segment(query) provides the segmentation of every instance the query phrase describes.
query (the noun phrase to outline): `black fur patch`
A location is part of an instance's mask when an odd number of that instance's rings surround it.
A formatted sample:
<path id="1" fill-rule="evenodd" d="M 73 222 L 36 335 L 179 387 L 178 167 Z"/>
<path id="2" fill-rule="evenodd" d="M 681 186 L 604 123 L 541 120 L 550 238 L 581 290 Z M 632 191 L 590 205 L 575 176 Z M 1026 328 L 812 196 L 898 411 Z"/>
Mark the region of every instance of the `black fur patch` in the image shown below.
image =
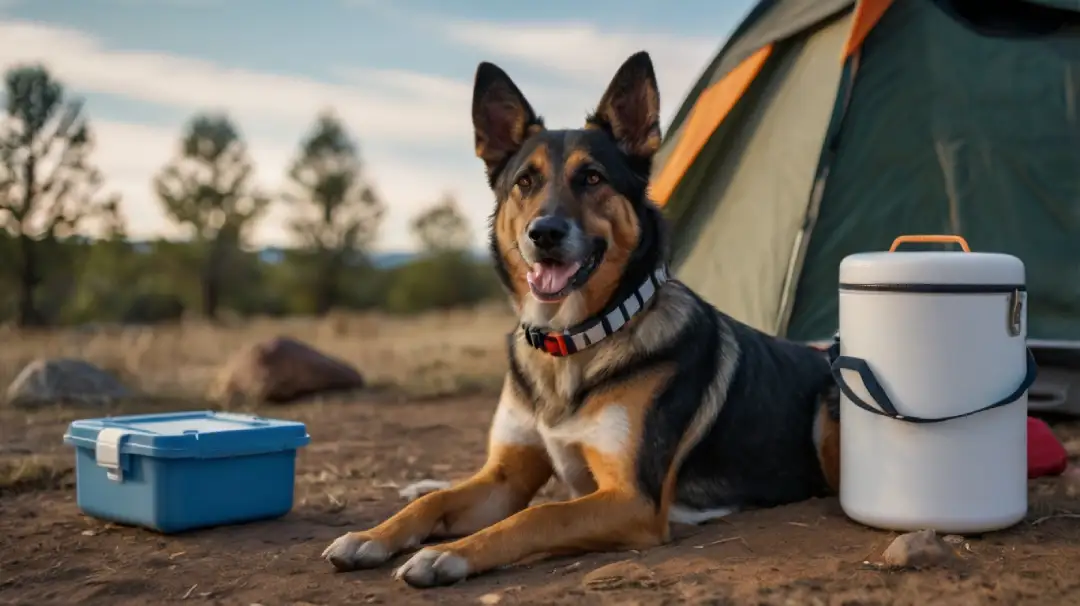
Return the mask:
<path id="1" fill-rule="evenodd" d="M 640 489 L 659 508 L 664 480 L 673 461 L 677 449 L 709 387 L 716 378 L 721 352 L 720 329 L 716 318 L 705 306 L 699 306 L 679 332 L 664 350 L 664 357 L 676 364 L 676 373 L 666 387 L 658 393 L 645 418 L 642 439 L 636 464 Z"/>
<path id="2" fill-rule="evenodd" d="M 702 441 L 690 452 L 678 473 L 676 502 L 684 506 L 701 509 L 724 507 L 770 507 L 828 494 L 828 487 L 819 464 L 812 437 L 819 396 L 833 380 L 825 357 L 810 347 L 767 335 L 718 312 L 718 316 L 731 330 L 740 347 L 739 361 L 718 417 Z"/>
<path id="3" fill-rule="evenodd" d="M 507 335 L 507 354 L 509 362 L 509 368 L 508 370 L 512 384 L 519 397 L 535 409 L 537 397 L 533 386 L 519 364 L 514 352 L 515 342 L 517 338 L 517 332 L 515 331 Z"/>

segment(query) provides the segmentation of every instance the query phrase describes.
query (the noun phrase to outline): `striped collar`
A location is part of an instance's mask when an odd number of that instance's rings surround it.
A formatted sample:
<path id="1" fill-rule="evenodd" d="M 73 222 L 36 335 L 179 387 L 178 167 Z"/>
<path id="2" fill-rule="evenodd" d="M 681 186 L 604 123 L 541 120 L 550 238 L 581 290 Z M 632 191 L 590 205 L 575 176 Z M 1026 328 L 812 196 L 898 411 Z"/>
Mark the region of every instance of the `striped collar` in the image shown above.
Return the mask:
<path id="1" fill-rule="evenodd" d="M 557 357 L 567 356 L 593 345 L 618 331 L 624 326 L 648 304 L 662 285 L 670 279 L 667 265 L 662 265 L 651 273 L 638 289 L 626 299 L 605 313 L 591 318 L 563 331 L 553 332 L 541 328 L 522 325 L 526 342 L 536 349 Z"/>

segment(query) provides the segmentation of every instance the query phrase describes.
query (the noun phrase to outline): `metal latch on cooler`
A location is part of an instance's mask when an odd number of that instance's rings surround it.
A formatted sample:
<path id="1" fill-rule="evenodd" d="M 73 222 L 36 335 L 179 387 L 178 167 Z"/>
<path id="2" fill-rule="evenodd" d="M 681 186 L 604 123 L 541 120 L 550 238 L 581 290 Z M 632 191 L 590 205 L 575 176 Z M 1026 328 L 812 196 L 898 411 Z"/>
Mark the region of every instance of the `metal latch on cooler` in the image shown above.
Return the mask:
<path id="1" fill-rule="evenodd" d="M 121 457 L 121 442 L 130 432 L 117 428 L 103 428 L 98 434 L 96 442 L 95 454 L 96 464 L 106 469 L 107 477 L 111 480 L 123 483 L 123 467 Z"/>
<path id="2" fill-rule="evenodd" d="M 1009 295 L 1008 302 L 1008 311 L 1007 326 L 1010 336 L 1017 336 L 1021 333 L 1023 299 L 1024 299 L 1022 292 L 1018 289 L 1014 289 Z"/>

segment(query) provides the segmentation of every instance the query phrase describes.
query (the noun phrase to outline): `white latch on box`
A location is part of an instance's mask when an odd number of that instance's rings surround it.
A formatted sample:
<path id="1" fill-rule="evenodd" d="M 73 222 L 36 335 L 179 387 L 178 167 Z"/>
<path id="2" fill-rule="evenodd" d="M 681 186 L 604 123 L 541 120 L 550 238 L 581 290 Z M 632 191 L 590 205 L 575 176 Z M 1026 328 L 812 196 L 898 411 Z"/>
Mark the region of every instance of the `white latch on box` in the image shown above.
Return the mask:
<path id="1" fill-rule="evenodd" d="M 105 468 L 109 479 L 119 482 L 123 482 L 123 469 L 121 461 L 121 440 L 131 432 L 118 428 L 105 428 L 99 431 L 96 442 L 95 457 L 98 465 Z"/>

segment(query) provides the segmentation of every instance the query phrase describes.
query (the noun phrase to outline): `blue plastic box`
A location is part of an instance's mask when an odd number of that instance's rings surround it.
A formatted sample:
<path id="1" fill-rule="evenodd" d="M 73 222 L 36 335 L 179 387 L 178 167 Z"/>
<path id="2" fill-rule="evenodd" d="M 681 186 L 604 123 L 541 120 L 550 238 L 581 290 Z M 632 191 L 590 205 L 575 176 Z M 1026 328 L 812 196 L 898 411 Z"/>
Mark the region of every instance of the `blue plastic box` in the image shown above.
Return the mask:
<path id="1" fill-rule="evenodd" d="M 64 442 L 76 447 L 76 485 L 78 506 L 88 515 L 125 524 L 140 526 L 166 533 L 279 517 L 290 511 L 293 504 L 296 451 L 311 441 L 303 423 L 221 412 L 199 411 L 163 414 L 121 416 L 73 421 L 64 437 Z"/>

